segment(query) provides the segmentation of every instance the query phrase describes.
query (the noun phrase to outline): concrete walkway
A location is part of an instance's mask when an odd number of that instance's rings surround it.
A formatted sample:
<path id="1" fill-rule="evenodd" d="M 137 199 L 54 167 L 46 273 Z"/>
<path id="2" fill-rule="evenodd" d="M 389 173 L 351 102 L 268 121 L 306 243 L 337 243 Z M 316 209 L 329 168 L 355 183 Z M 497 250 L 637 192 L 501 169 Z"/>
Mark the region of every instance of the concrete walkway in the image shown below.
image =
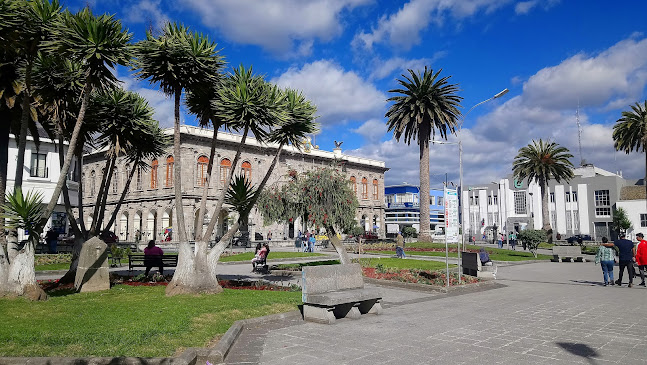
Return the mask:
<path id="1" fill-rule="evenodd" d="M 298 318 L 244 330 L 227 358 L 227 364 L 251 363 L 284 365 L 293 364 L 571 364 L 647 364 L 647 289 L 640 287 L 601 286 L 602 276 L 600 268 L 592 263 L 563 263 L 539 262 L 500 268 L 497 282 L 503 287 L 456 295 L 449 295 L 384 288 L 385 314 L 378 316 L 367 316 L 357 320 L 340 320 L 334 325 L 306 323 Z"/>

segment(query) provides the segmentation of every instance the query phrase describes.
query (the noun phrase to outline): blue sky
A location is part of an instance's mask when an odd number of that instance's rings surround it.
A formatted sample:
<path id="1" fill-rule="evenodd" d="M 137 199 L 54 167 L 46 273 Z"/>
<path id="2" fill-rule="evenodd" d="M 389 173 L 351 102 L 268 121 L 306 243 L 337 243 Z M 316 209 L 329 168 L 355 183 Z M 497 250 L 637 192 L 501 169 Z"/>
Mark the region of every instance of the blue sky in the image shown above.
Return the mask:
<path id="1" fill-rule="evenodd" d="M 143 39 L 147 28 L 159 29 L 166 21 L 179 21 L 193 29 L 207 34 L 217 43 L 229 66 L 250 65 L 271 82 L 300 89 L 317 105 L 321 131 L 315 138 L 321 149 L 332 150 L 334 140 L 343 140 L 344 153 L 382 160 L 391 170 L 384 175 L 387 184 L 418 183 L 418 147 L 396 142 L 386 130 L 384 115 L 388 107 L 389 90 L 397 86 L 396 80 L 408 67 L 418 71 L 426 66 L 452 76 L 451 82 L 459 84 L 464 112 L 505 88 L 511 89 L 507 95 L 478 107 L 466 117 L 463 130 L 465 179 L 467 184 L 488 182 L 510 173 L 512 160 L 518 149 L 536 138 L 551 139 L 571 149 L 574 164 L 579 164 L 576 112 L 579 103 L 579 120 L 582 126 L 582 155 L 587 162 L 611 171 L 622 171 L 625 177 L 638 178 L 644 176 L 644 154 L 614 153 L 611 136 L 612 126 L 629 105 L 647 99 L 647 2 L 639 0 L 626 1 L 580 0 L 420 0 L 398 1 L 356 0 L 182 0 L 104 0 L 66 2 L 72 11 L 88 3 L 94 12 L 115 14 L 134 35 L 135 40 Z M 458 181 L 458 148 L 451 145 L 432 145 L 430 165 L 432 186 L 440 186 L 447 172 L 451 181 Z M 172 124 L 173 103 L 147 82 L 138 82 L 123 68 L 117 71 L 127 88 L 142 93 L 156 109 L 156 116 L 164 127 Z M 185 114 L 182 120 L 187 124 L 196 124 L 193 116 Z"/>

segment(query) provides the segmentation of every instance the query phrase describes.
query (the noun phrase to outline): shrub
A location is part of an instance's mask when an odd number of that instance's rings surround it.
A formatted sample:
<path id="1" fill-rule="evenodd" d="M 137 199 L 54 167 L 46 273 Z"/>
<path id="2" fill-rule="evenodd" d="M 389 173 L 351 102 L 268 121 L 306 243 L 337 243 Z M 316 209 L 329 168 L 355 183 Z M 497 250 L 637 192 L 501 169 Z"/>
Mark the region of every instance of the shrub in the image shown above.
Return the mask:
<path id="1" fill-rule="evenodd" d="M 546 232 L 542 230 L 532 230 L 528 229 L 522 231 L 517 235 L 518 239 L 526 243 L 526 245 L 531 253 L 533 254 L 536 259 L 537 256 L 537 249 L 540 243 L 544 242 L 546 239 Z"/>
<path id="2" fill-rule="evenodd" d="M 417 231 L 414 227 L 410 227 L 406 226 L 408 227 L 403 227 L 402 232 L 403 237 L 417 237 L 418 235 Z"/>

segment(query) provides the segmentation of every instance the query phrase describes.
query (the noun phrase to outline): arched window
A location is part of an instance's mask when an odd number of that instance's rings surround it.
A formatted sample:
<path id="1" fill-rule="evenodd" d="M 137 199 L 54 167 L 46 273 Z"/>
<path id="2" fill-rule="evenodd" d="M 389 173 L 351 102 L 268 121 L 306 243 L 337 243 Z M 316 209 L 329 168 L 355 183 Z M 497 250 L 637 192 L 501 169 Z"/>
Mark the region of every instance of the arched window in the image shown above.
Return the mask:
<path id="1" fill-rule="evenodd" d="M 209 160 L 209 158 L 203 155 L 198 158 L 197 163 L 197 186 L 205 186 L 207 179 L 207 167 Z"/>
<path id="2" fill-rule="evenodd" d="M 245 179 L 246 181 L 247 182 L 251 184 L 252 170 L 252 166 L 250 162 L 246 161 L 242 163 L 241 168 L 242 171 Z"/>
<path id="3" fill-rule="evenodd" d="M 159 163 L 157 159 L 154 159 L 151 164 L 151 175 L 150 188 L 153 189 L 157 189 L 158 187 L 158 169 Z"/>
<path id="4" fill-rule="evenodd" d="M 173 186 L 173 179 L 174 163 L 174 159 L 172 155 L 169 155 L 166 160 L 166 168 L 165 187 L 169 187 Z"/>
<path id="5" fill-rule="evenodd" d="M 373 200 L 378 200 L 379 195 L 378 191 L 379 193 L 378 186 L 379 188 L 379 183 L 377 179 L 374 179 L 373 182 Z"/>
<path id="6" fill-rule="evenodd" d="M 136 175 L 136 190 L 140 190 L 139 191 L 143 190 L 143 183 L 142 168 L 138 166 L 137 168 Z"/>
<path id="7" fill-rule="evenodd" d="M 94 196 L 96 193 L 96 178 L 95 180 L 96 174 L 94 170 L 92 170 L 90 176 L 90 186 L 89 193 L 90 191 L 90 196 Z"/>
<path id="8" fill-rule="evenodd" d="M 362 178 L 362 199 L 368 199 L 368 181 L 366 177 Z"/>
<path id="9" fill-rule="evenodd" d="M 113 171 L 112 182 L 112 192 L 113 194 L 117 194 L 118 193 L 119 179 L 119 172 L 118 168 L 115 168 Z"/>
<path id="10" fill-rule="evenodd" d="M 85 173 L 82 173 L 81 176 L 81 186 L 83 189 L 87 189 L 87 186 L 85 184 L 86 182 Z M 84 192 L 87 194 L 87 191 Z"/>
<path id="11" fill-rule="evenodd" d="M 220 175 L 221 185 L 223 188 L 227 188 L 226 184 L 231 168 L 231 162 L 230 160 L 225 158 L 221 161 L 220 166 Z"/>
<path id="12" fill-rule="evenodd" d="M 356 178 L 353 176 L 351 176 L 350 180 L 351 188 L 356 196 L 357 193 Z"/>

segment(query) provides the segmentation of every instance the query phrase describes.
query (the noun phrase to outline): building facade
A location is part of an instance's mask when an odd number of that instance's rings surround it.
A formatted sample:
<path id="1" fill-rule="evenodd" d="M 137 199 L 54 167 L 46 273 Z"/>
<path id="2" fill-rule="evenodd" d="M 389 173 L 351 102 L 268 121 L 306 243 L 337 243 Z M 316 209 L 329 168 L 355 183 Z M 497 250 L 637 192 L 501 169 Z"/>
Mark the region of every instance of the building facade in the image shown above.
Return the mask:
<path id="1" fill-rule="evenodd" d="M 547 189 L 550 221 L 554 237 L 564 239 L 575 234 L 588 234 L 598 241 L 603 237 L 614 238 L 611 226 L 613 209 L 620 198 L 621 189 L 626 186 L 635 185 L 636 180 L 628 180 L 617 174 L 589 165 L 574 169 L 574 178 L 567 183 L 551 180 Z M 484 232 L 490 239 L 496 223 L 497 231 L 519 231 L 527 228 L 534 229 L 542 229 L 542 206 L 540 189 L 537 183 L 517 180 L 510 176 L 496 182 L 465 187 L 462 192 L 463 206 L 462 211 L 465 230 L 469 235 L 479 238 Z"/>
<path id="2" fill-rule="evenodd" d="M 25 194 L 30 191 L 42 193 L 43 204 L 47 205 L 51 199 L 60 175 L 59 150 L 57 143 L 49 139 L 43 130 L 38 130 L 43 134 L 39 136 L 39 145 L 36 145 L 33 136 L 27 136 L 27 141 L 24 160 L 22 189 Z M 53 213 L 45 227 L 45 232 L 52 228 L 61 235 L 67 235 L 69 231 L 68 219 L 65 209 L 63 195 L 61 194 Z M 15 176 L 18 152 L 17 142 L 14 135 L 10 135 L 8 150 L 8 159 L 6 193 L 12 192 L 15 184 Z M 73 207 L 78 206 L 78 177 L 79 173 L 76 162 L 73 160 L 68 176 L 67 184 L 70 198 L 70 202 Z M 26 233 L 19 229 L 19 240 L 27 239 Z M 68 152 L 65 147 L 63 153 Z"/>
<path id="3" fill-rule="evenodd" d="M 627 238 L 635 242 L 637 233 L 647 234 L 647 204 L 645 186 L 643 185 L 624 186 L 621 190 L 620 199 L 616 204 L 617 208 L 623 208 L 625 211 L 628 218 L 631 223 L 631 227 L 627 231 Z"/>
<path id="4" fill-rule="evenodd" d="M 385 221 L 388 229 L 391 224 L 390 234 L 394 230 L 396 225 L 399 232 L 403 227 L 408 226 L 414 227 L 418 232 L 420 228 L 420 192 L 418 186 L 406 184 L 400 185 L 393 185 L 385 187 L 385 202 L 386 206 L 385 215 Z M 443 190 L 437 189 L 430 189 L 429 197 L 430 219 L 431 230 L 440 231 L 444 225 L 444 213 Z"/>
<path id="5" fill-rule="evenodd" d="M 204 185 L 213 131 L 193 126 L 181 126 L 181 148 L 183 208 L 188 238 L 193 239 L 197 227 L 201 224 L 206 228 L 213 214 L 216 202 L 222 191 L 228 174 L 244 174 L 255 186 L 261 182 L 274 157 L 278 146 L 262 144 L 255 139 L 248 137 L 242 149 L 240 162 L 233 173 L 231 165 L 242 136 L 219 131 L 212 177 L 209 189 L 206 214 L 203 222 L 197 222 L 200 201 Z M 147 162 L 151 168 L 137 171 L 112 229 L 122 241 L 134 241 L 137 233 L 141 233 L 141 240 L 176 238 L 171 233 L 175 220 L 173 176 L 175 159 L 170 146 L 163 157 Z M 316 168 L 329 166 L 336 161 L 342 164 L 342 169 L 348 176 L 351 187 L 356 192 L 359 204 L 355 220 L 369 230 L 376 225 L 380 235 L 384 236 L 384 173 L 387 169 L 384 162 L 345 155 L 338 147 L 332 152 L 307 147 L 301 151 L 291 146 L 286 146 L 266 186 L 270 187 L 289 181 L 288 173 L 292 170 L 300 172 Z M 259 233 L 265 238 L 270 231 L 274 240 L 294 238 L 303 227 L 300 218 L 290 225 L 278 224 L 264 226 L 261 214 L 254 208 L 250 214 L 249 227 L 251 240 Z M 96 151 L 85 156 L 82 179 L 85 196 L 92 197 L 100 186 L 101 172 L 105 162 L 104 153 Z M 106 216 L 112 215 L 130 168 L 122 158 L 117 165 L 107 201 Z M 225 205 L 215 218 L 219 220 L 212 239 L 222 236 L 236 217 L 232 209 Z M 87 222 L 92 222 L 91 207 L 84 202 L 84 216 Z M 173 130 L 168 128 L 165 133 L 172 136 Z"/>

